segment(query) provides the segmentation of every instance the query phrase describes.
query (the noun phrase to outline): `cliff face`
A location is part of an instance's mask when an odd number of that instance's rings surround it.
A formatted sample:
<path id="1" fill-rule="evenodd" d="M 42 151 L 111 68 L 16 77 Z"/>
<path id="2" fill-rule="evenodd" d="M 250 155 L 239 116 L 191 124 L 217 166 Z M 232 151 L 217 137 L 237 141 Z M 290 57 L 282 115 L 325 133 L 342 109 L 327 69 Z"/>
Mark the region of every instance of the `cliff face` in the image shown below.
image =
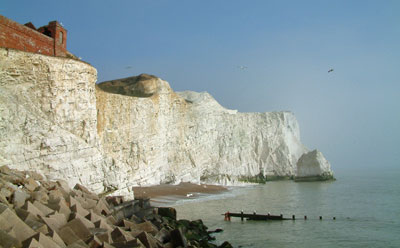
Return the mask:
<path id="1" fill-rule="evenodd" d="M 167 82 L 153 76 L 146 75 L 96 84 L 96 69 L 86 63 L 69 59 L 52 57 L 0 48 L 0 164 L 23 170 L 35 170 L 54 178 L 68 179 L 70 186 L 80 183 L 97 192 L 116 188 L 115 194 L 130 194 L 132 186 L 184 181 L 232 184 L 244 181 L 256 182 L 275 177 L 291 177 L 296 175 L 296 164 L 299 157 L 308 150 L 300 143 L 299 128 L 295 117 L 290 112 L 256 113 L 241 113 L 223 108 L 207 93 L 185 92 L 175 93 Z"/>
<path id="2" fill-rule="evenodd" d="M 119 80 L 105 82 L 97 86 L 98 132 L 105 152 L 117 160 L 122 162 L 130 167 L 133 180 L 139 184 L 156 184 L 162 182 L 177 182 L 181 181 L 222 183 L 223 184 L 235 184 L 242 181 L 261 181 L 269 178 L 294 176 L 296 171 L 296 161 L 307 150 L 300 142 L 299 128 L 294 115 L 288 112 L 258 113 L 241 113 L 223 108 L 207 93 L 186 92 L 174 93 L 168 83 L 158 78 L 147 75 Z"/>
<path id="3" fill-rule="evenodd" d="M 129 191 L 129 185 L 123 186 L 113 169 L 115 161 L 104 155 L 97 134 L 97 120 L 95 90 L 95 85 L 97 74 L 96 69 L 85 63 L 69 59 L 53 57 L 0 48 L 0 165 L 7 165 L 12 168 L 37 171 L 47 175 L 51 178 L 64 178 L 71 185 L 78 183 L 86 185 L 97 192 L 119 185 L 122 193 L 126 195 Z"/>

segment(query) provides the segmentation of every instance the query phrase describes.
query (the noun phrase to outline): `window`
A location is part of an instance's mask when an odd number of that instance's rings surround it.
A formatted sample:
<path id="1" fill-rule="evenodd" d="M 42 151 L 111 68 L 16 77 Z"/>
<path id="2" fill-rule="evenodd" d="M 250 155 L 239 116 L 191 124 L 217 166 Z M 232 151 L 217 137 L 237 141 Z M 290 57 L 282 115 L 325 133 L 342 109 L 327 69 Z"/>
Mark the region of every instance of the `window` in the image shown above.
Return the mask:
<path id="1" fill-rule="evenodd" d="M 60 31 L 59 39 L 59 43 L 62 44 L 63 42 L 63 33 L 64 32 Z"/>

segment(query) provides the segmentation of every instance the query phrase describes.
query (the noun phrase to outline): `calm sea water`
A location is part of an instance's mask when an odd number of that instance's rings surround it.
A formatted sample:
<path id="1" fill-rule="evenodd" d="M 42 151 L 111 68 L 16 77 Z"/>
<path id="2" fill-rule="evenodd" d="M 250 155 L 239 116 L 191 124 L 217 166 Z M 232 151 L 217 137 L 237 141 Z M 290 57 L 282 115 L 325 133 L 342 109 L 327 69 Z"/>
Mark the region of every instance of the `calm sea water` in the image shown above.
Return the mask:
<path id="1" fill-rule="evenodd" d="M 202 219 L 209 229 L 221 228 L 225 231 L 215 235 L 217 245 L 228 239 L 234 247 L 400 247 L 400 169 L 380 172 L 371 170 L 340 173 L 336 173 L 337 181 L 329 182 L 296 183 L 291 181 L 285 181 L 269 182 L 264 185 L 236 188 L 225 194 L 211 196 L 189 201 L 178 201 L 174 205 L 178 212 L 178 219 Z M 240 218 L 232 218 L 231 222 L 224 221 L 222 214 L 227 211 L 239 213 L 242 209 L 246 213 L 256 212 L 262 214 L 282 214 L 290 219 L 293 213 L 296 217 L 296 221 L 240 221 Z M 304 215 L 308 216 L 308 220 L 304 220 Z M 323 219 L 319 220 L 320 215 Z"/>

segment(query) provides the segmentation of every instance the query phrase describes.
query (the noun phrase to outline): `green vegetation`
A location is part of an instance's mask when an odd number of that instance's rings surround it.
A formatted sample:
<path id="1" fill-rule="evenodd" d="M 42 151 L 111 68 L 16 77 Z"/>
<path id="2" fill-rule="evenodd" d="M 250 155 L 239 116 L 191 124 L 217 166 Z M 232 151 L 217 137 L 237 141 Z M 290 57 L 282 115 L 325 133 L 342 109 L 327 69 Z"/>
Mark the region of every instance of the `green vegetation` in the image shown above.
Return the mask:
<path id="1" fill-rule="evenodd" d="M 253 183 L 264 184 L 268 181 L 287 180 L 292 180 L 293 178 L 293 176 L 268 176 L 270 175 L 265 176 L 261 173 L 255 176 L 243 176 L 239 177 L 239 181 L 249 183 Z"/>
<path id="2" fill-rule="evenodd" d="M 108 185 L 110 186 L 107 186 L 103 192 L 97 195 L 100 197 L 100 198 L 108 195 L 111 194 L 117 190 L 118 190 L 118 188 L 112 185 Z"/>
<path id="3" fill-rule="evenodd" d="M 324 175 L 317 176 L 299 177 L 294 178 L 294 181 L 297 182 L 308 182 L 319 181 L 323 181 L 336 180 L 332 174 L 322 174 Z"/>

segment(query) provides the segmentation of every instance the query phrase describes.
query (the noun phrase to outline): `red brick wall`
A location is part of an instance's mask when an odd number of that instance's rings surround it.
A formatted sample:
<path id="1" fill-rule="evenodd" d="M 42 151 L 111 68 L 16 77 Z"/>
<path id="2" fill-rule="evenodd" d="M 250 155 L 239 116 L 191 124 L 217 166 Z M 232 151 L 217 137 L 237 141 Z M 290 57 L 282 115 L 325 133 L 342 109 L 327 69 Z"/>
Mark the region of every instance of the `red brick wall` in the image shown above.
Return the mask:
<path id="1" fill-rule="evenodd" d="M 66 56 L 66 30 L 61 27 L 57 22 L 53 22 L 49 23 L 49 29 L 52 28 L 54 32 L 56 40 L 30 28 L 13 21 L 5 17 L 0 15 L 0 47 L 11 48 L 29 52 L 38 53 L 46 55 L 57 56 Z M 63 44 L 58 40 L 60 31 L 63 32 Z"/>
<path id="2" fill-rule="evenodd" d="M 66 37 L 67 33 L 65 29 L 57 22 L 55 21 L 53 21 L 49 23 L 48 28 L 52 33 L 52 37 L 54 38 L 54 48 L 55 56 L 65 56 L 66 48 Z M 61 32 L 62 34 L 62 35 L 60 34 Z"/>

